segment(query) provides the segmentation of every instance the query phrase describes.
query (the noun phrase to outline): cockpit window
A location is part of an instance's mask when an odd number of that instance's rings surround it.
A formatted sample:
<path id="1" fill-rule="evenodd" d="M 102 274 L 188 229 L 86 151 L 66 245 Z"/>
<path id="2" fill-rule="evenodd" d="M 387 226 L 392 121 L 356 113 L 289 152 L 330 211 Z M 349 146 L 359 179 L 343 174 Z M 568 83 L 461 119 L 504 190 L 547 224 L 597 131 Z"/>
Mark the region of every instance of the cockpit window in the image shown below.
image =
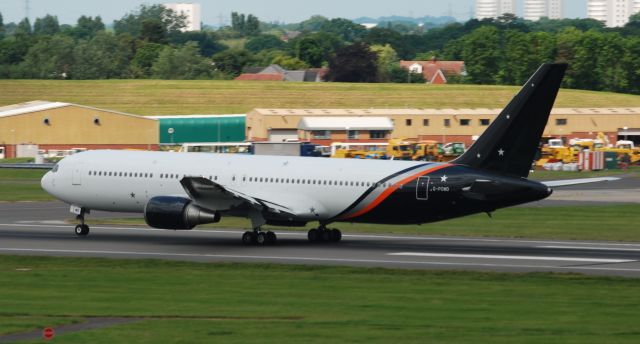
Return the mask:
<path id="1" fill-rule="evenodd" d="M 57 164 L 52 168 L 51 172 L 56 173 L 58 171 L 59 167 L 59 165 Z"/>

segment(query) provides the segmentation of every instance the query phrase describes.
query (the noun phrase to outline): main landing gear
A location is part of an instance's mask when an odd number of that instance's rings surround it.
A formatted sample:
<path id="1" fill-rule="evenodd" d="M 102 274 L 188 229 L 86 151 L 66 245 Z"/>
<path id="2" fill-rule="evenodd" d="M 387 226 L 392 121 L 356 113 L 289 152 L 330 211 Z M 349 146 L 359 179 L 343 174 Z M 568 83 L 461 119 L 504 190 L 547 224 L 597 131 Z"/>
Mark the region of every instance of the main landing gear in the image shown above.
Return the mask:
<path id="1" fill-rule="evenodd" d="M 86 236 L 88 235 L 90 230 L 89 226 L 85 223 L 84 215 L 85 211 L 83 211 L 78 215 L 76 216 L 76 220 L 77 220 L 81 223 L 76 226 L 75 227 L 75 234 L 78 236 Z"/>
<path id="2" fill-rule="evenodd" d="M 271 231 L 266 232 L 262 232 L 259 226 L 252 231 L 248 231 L 243 234 L 242 238 L 242 242 L 246 245 L 257 245 L 261 246 L 266 245 L 274 245 L 277 240 L 277 237 L 275 233 Z"/>
<path id="3" fill-rule="evenodd" d="M 337 229 L 329 229 L 322 225 L 316 229 L 312 229 L 308 231 L 308 240 L 313 243 L 330 243 L 328 242 L 335 243 L 341 241 L 342 235 L 341 231 Z"/>

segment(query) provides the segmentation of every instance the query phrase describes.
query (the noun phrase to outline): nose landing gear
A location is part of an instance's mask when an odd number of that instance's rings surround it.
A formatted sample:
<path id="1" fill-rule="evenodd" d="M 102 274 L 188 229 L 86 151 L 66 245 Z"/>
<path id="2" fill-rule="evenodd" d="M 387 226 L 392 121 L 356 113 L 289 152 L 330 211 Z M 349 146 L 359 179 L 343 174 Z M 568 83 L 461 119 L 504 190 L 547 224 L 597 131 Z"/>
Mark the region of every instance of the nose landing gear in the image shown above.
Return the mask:
<path id="1" fill-rule="evenodd" d="M 75 234 L 80 237 L 88 235 L 90 230 L 89 225 L 85 224 L 85 220 L 84 215 L 89 212 L 89 211 L 84 208 L 80 208 L 79 211 L 78 215 L 76 216 L 76 220 L 79 221 L 79 224 L 75 226 Z M 77 213 L 77 208 L 72 206 L 71 209 L 72 212 Z"/>

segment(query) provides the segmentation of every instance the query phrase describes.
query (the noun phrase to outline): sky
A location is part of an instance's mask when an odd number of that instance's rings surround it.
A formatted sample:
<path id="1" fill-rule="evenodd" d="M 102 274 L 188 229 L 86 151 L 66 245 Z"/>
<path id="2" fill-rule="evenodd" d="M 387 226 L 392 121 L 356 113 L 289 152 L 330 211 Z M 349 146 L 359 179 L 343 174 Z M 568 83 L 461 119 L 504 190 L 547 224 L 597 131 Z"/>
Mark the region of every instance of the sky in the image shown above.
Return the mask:
<path id="1" fill-rule="evenodd" d="M 199 2 L 202 7 L 202 21 L 206 24 L 218 26 L 222 20 L 228 24 L 231 11 L 256 15 L 261 21 L 295 23 L 307 19 L 313 15 L 321 15 L 331 18 L 339 17 L 353 19 L 360 17 L 376 17 L 394 15 L 417 17 L 428 15 L 437 16 L 452 14 L 458 19 L 467 20 L 475 4 L 475 0 L 407 0 L 385 1 L 359 0 L 327 0 L 311 1 L 289 0 L 196 0 L 192 1 L 184 0 L 182 2 Z M 134 10 L 141 4 L 152 4 L 161 3 L 166 1 L 107 0 L 0 0 L 0 11 L 6 23 L 20 21 L 26 15 L 25 4 L 29 3 L 31 23 L 36 18 L 49 14 L 57 16 L 61 24 L 74 24 L 81 15 L 95 16 L 100 15 L 105 23 L 110 24 L 115 19 L 119 19 L 125 14 Z M 571 18 L 586 16 L 586 0 L 565 0 L 565 16 Z M 522 15 L 523 0 L 519 0 L 519 16 Z"/>

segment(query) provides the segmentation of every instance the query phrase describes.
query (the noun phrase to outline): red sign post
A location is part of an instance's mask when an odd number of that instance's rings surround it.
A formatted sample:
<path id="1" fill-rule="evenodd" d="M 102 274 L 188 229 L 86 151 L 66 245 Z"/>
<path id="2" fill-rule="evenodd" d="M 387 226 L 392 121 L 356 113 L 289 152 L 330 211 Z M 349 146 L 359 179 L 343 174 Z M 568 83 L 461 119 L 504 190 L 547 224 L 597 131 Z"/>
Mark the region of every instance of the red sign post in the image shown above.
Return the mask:
<path id="1" fill-rule="evenodd" d="M 55 336 L 55 332 L 53 328 L 49 327 L 43 329 L 43 338 L 46 340 L 51 340 Z"/>

